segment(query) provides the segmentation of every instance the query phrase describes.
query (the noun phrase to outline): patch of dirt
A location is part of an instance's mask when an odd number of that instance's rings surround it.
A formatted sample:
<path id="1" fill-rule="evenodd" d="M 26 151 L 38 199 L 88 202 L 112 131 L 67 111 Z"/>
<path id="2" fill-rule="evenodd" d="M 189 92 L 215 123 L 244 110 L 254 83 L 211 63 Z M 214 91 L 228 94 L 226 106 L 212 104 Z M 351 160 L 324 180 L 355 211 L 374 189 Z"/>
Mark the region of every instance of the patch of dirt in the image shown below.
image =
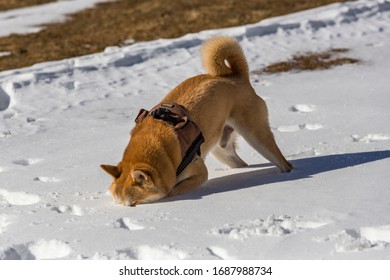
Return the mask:
<path id="1" fill-rule="evenodd" d="M 301 54 L 295 55 L 291 60 L 287 61 L 279 62 L 268 66 L 261 70 L 254 71 L 252 72 L 257 74 L 266 73 L 276 73 L 293 71 L 297 72 L 304 71 L 323 70 L 342 65 L 347 64 L 355 64 L 361 62 L 357 59 L 342 56 L 341 54 L 347 53 L 350 50 L 343 48 L 335 48 L 330 50 L 322 52 Z"/>
<path id="2" fill-rule="evenodd" d="M 0 52 L 11 53 L 5 56 L 0 56 L 0 71 L 28 66 L 45 61 L 57 60 L 99 52 L 108 46 L 121 45 L 125 40 L 146 41 L 162 38 L 173 38 L 203 30 L 237 26 L 257 22 L 269 17 L 279 16 L 336 2 L 343 2 L 336 0 L 280 0 L 276 1 L 270 0 L 217 0 L 213 1 L 205 0 L 120 0 L 112 2 L 102 3 L 91 9 L 85 10 L 76 14 L 69 16 L 69 20 L 63 23 L 49 24 L 47 28 L 35 34 L 15 35 L 0 38 Z M 28 0 L 15 1 L 7 0 L 1 3 L 22 2 L 27 2 Z M 38 2 L 48 2 L 42 1 L 34 0 Z"/>

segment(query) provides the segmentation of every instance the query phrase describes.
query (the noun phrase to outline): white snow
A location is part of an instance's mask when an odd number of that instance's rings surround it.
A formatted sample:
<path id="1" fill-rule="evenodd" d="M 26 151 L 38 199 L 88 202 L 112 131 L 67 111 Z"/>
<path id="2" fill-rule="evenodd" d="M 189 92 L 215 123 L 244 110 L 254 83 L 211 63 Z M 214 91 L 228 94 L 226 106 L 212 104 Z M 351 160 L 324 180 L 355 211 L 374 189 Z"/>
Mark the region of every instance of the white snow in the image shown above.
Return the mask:
<path id="1" fill-rule="evenodd" d="M 315 111 L 316 107 L 315 105 L 299 104 L 295 105 L 290 108 L 291 111 L 296 112 L 305 113 L 309 113 Z"/>
<path id="2" fill-rule="evenodd" d="M 14 9 L 0 12 L 0 37 L 7 36 L 13 34 L 23 34 L 39 32 L 44 28 L 43 25 L 57 22 L 66 21 L 67 15 L 78 12 L 84 9 L 93 7 L 95 4 L 110 1 L 108 0 L 63 0 L 30 7 Z M 9 55 L 9 52 L 0 52 L 0 57 L 3 55 Z"/>
<path id="3" fill-rule="evenodd" d="M 0 57 L 4 56 L 8 56 L 11 55 L 11 52 L 7 51 L 0 51 Z"/>
<path id="4" fill-rule="evenodd" d="M 389 72 L 390 66 L 390 2 L 382 0 L 361 0 L 327 6 L 236 28 L 206 31 L 176 39 L 139 43 L 122 48 L 109 47 L 102 53 L 54 62 L 46 62 L 27 68 L 0 72 L 0 259 L 43 259 L 52 258 L 75 259 L 390 259 L 390 148 Z M 208 157 L 209 181 L 201 188 L 188 194 L 133 208 L 116 205 L 108 192 L 111 179 L 98 166 L 103 163 L 116 164 L 121 158 L 136 116 L 141 108 L 151 108 L 171 89 L 184 79 L 203 72 L 199 55 L 200 43 L 213 34 L 226 34 L 234 36 L 240 41 L 247 56 L 251 70 L 257 70 L 269 64 L 290 58 L 298 53 L 324 51 L 333 48 L 349 48 L 345 55 L 361 60 L 359 64 L 341 66 L 330 70 L 270 75 L 252 74 L 251 80 L 255 89 L 268 103 L 271 125 L 280 148 L 296 168 L 289 174 L 281 174 L 239 138 L 239 154 L 251 165 L 247 168 L 231 170 Z"/>
<path id="5" fill-rule="evenodd" d="M 0 198 L 3 198 L 8 204 L 13 205 L 28 205 L 38 203 L 40 200 L 39 196 L 38 196 L 34 194 L 30 194 L 23 192 L 10 192 L 6 190 L 2 189 L 0 189 Z"/>
<path id="6" fill-rule="evenodd" d="M 0 259 L 19 260 L 33 260 L 38 259 L 38 260 L 62 258 L 67 256 L 71 253 L 72 249 L 65 242 L 53 239 L 48 241 L 47 240 L 39 239 L 39 240 L 27 243 L 28 244 L 21 244 L 11 247 L 6 248 L 0 251 Z"/>

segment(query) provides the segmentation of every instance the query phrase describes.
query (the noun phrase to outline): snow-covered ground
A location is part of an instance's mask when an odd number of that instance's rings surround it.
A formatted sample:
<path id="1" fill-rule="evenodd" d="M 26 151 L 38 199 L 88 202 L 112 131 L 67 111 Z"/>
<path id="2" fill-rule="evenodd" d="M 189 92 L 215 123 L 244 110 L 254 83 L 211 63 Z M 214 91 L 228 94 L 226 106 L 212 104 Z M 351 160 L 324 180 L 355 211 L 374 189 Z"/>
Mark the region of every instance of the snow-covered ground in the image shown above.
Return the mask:
<path id="1" fill-rule="evenodd" d="M 39 5 L 31 7 L 15 9 L 6 11 L 0 12 L 0 36 L 7 36 L 13 34 L 24 34 L 37 32 L 43 29 L 43 25 L 55 22 L 60 22 L 65 20 L 67 15 L 84 9 L 93 7 L 95 4 L 110 1 L 108 0 L 63 0 L 61 1 L 53 2 L 46 4 Z"/>
<path id="2" fill-rule="evenodd" d="M 390 109 L 390 82 L 390 1 L 360 1 L 337 4 L 263 21 L 257 24 L 191 34 L 178 39 L 138 43 L 125 48 L 109 47 L 103 53 L 55 62 L 42 63 L 32 67 L 0 73 L 0 259 L 340 259 L 390 259 Z M 331 48 L 350 48 L 348 56 L 361 60 L 360 64 L 340 66 L 331 70 L 271 75 L 252 75 L 253 86 L 268 104 L 271 125 L 280 148 L 296 168 L 289 174 L 280 174 L 241 139 L 239 153 L 252 166 L 231 171 L 209 157 L 207 163 L 211 177 L 206 185 L 192 193 L 133 208 L 117 205 L 107 192 L 111 179 L 98 167 L 102 163 L 115 164 L 120 160 L 139 108 L 151 108 L 172 88 L 186 78 L 203 72 L 200 61 L 199 50 L 201 42 L 213 34 L 228 34 L 236 37 L 244 48 L 251 70 L 257 70 L 271 63 L 290 58 L 296 53 L 327 50 Z"/>

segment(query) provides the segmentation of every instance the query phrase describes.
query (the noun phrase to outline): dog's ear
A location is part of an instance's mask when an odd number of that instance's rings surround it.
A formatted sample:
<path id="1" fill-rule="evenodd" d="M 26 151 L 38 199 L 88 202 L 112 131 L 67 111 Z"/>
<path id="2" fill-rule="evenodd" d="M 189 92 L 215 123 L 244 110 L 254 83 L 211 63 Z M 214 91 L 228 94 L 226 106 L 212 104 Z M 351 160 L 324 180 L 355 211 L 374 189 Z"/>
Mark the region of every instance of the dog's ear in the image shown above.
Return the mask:
<path id="1" fill-rule="evenodd" d="M 145 171 L 141 170 L 133 170 L 132 172 L 132 176 L 133 180 L 139 184 L 139 185 L 144 186 L 149 186 L 153 184 L 152 179 L 150 175 Z"/>
<path id="2" fill-rule="evenodd" d="M 106 172 L 114 178 L 114 180 L 118 179 L 120 176 L 122 172 L 122 171 L 119 165 L 117 166 L 115 166 L 103 164 L 99 166 Z"/>

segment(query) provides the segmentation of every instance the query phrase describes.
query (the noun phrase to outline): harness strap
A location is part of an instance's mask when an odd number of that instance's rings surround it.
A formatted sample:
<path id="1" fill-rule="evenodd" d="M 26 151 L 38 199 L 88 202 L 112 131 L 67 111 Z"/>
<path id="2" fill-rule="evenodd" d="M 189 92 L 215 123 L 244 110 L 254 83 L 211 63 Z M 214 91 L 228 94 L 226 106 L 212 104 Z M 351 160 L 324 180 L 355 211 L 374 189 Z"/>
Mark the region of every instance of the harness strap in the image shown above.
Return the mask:
<path id="1" fill-rule="evenodd" d="M 155 118 L 153 119 L 161 120 L 173 126 L 177 135 L 180 144 L 182 160 L 176 171 L 177 177 L 192 161 L 196 154 L 201 155 L 200 147 L 204 140 L 203 134 L 198 126 L 189 118 L 187 109 L 184 107 L 172 101 L 166 101 L 154 107 L 149 111 L 141 109 L 135 121 L 136 123 L 140 123 L 144 119 L 149 116 Z"/>

